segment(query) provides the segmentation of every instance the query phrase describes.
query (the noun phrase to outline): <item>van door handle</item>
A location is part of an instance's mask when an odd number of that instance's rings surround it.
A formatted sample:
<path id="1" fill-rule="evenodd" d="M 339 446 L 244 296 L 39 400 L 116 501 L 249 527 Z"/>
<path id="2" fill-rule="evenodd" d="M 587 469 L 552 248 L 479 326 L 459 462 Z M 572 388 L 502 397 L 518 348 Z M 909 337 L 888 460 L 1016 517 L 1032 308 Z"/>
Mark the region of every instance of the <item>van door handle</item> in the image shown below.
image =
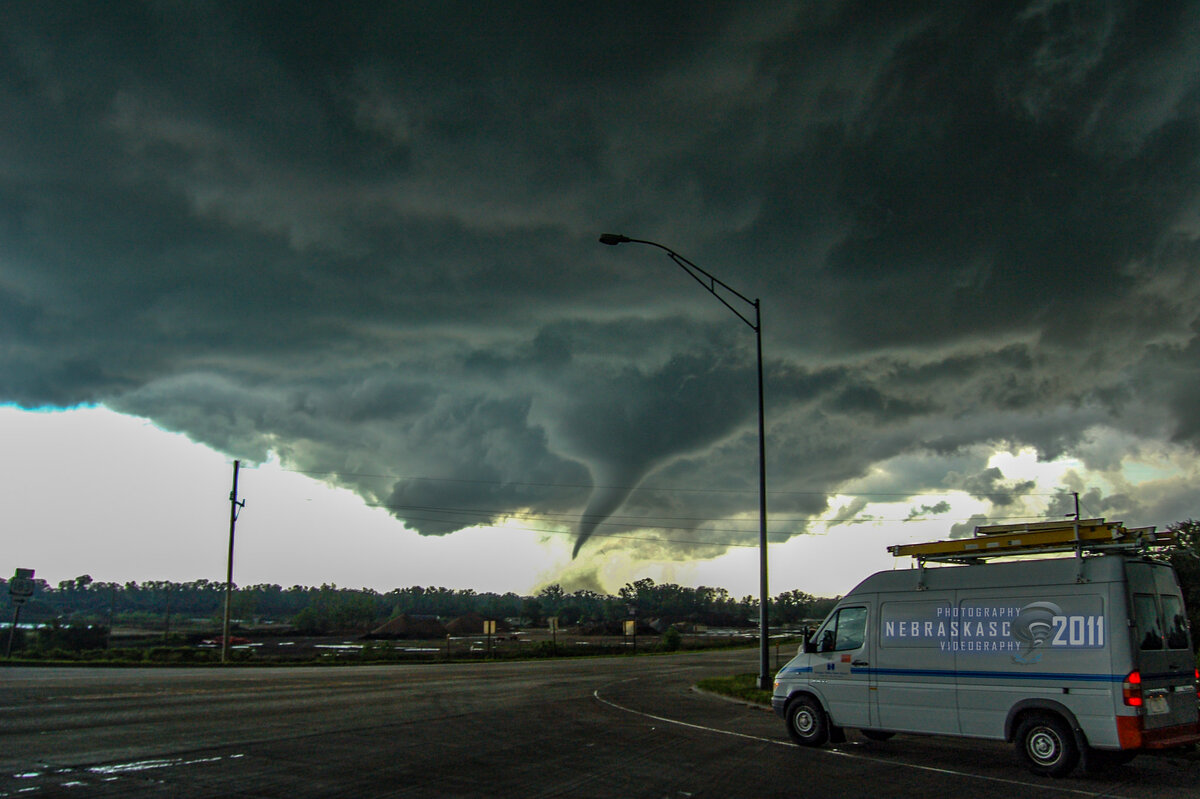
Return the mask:
<path id="1" fill-rule="evenodd" d="M 870 662 L 862 660 L 856 660 L 851 663 L 852 666 L 868 666 Z"/>

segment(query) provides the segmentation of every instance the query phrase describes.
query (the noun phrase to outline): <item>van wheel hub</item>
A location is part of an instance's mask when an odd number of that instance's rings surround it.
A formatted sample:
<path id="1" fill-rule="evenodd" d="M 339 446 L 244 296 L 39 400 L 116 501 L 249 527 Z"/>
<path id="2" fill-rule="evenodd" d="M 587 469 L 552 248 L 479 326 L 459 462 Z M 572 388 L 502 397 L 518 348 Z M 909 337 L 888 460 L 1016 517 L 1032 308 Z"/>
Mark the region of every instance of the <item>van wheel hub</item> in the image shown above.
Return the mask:
<path id="1" fill-rule="evenodd" d="M 1034 773 L 1055 777 L 1065 776 L 1073 769 L 1080 757 L 1080 750 L 1069 726 L 1058 716 L 1040 713 L 1025 718 L 1019 726 L 1015 737 L 1019 754 L 1026 764 Z"/>
<path id="2" fill-rule="evenodd" d="M 1060 740 L 1049 730 L 1043 729 L 1037 731 L 1029 737 L 1028 744 L 1031 756 L 1043 763 L 1049 765 L 1059 758 L 1061 754 Z"/>

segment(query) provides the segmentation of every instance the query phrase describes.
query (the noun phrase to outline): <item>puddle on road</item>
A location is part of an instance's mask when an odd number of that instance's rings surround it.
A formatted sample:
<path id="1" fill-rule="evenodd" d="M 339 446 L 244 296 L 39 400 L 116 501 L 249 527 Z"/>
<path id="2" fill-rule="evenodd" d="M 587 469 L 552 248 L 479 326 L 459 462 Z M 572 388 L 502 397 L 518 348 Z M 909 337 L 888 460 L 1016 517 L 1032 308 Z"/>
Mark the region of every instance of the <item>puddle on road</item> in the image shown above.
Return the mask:
<path id="1" fill-rule="evenodd" d="M 107 775 L 139 772 L 156 769 L 219 762 L 226 759 L 236 759 L 245 756 L 237 753 L 237 755 L 187 759 L 183 758 L 177 758 L 155 759 L 108 765 L 88 767 L 86 771 L 101 775 Z"/>
<path id="2" fill-rule="evenodd" d="M 100 782 L 107 783 L 118 781 L 125 776 L 142 774 L 159 770 L 232 761 L 246 756 L 240 754 L 200 757 L 157 758 L 80 767 L 21 771 L 0 777 L 0 798 L 35 795 L 43 791 L 57 791 L 62 789 L 87 788 Z"/>

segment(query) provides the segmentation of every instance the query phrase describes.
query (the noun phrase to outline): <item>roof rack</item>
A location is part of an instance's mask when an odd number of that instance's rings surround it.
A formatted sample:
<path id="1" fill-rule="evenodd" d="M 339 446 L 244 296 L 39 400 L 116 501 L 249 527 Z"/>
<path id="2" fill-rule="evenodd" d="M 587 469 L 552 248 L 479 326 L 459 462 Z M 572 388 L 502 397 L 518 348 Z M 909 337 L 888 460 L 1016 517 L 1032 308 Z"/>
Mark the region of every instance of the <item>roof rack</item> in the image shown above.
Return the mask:
<path id="1" fill-rule="evenodd" d="M 1122 522 L 1108 522 L 1101 518 L 1024 524 L 979 526 L 972 537 L 931 542 L 889 546 L 888 551 L 896 557 L 908 556 L 916 558 L 920 563 L 933 562 L 972 563 L 995 557 L 1071 552 L 1081 556 L 1083 552 L 1122 551 L 1143 551 L 1172 544 L 1175 538 L 1173 530 L 1156 531 L 1154 527 L 1126 528 Z"/>

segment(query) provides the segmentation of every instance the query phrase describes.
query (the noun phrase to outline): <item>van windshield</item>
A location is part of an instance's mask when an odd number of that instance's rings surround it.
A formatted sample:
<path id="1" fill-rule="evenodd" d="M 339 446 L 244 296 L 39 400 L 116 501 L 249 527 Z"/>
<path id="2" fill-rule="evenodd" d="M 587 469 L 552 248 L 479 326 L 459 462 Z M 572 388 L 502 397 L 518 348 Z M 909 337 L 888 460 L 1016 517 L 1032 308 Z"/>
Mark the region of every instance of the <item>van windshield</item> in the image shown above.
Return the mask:
<path id="1" fill-rule="evenodd" d="M 822 652 L 855 650 L 861 648 L 865 641 L 867 611 L 866 607 L 849 607 L 840 609 L 828 619 L 816 636 L 818 651 Z"/>

